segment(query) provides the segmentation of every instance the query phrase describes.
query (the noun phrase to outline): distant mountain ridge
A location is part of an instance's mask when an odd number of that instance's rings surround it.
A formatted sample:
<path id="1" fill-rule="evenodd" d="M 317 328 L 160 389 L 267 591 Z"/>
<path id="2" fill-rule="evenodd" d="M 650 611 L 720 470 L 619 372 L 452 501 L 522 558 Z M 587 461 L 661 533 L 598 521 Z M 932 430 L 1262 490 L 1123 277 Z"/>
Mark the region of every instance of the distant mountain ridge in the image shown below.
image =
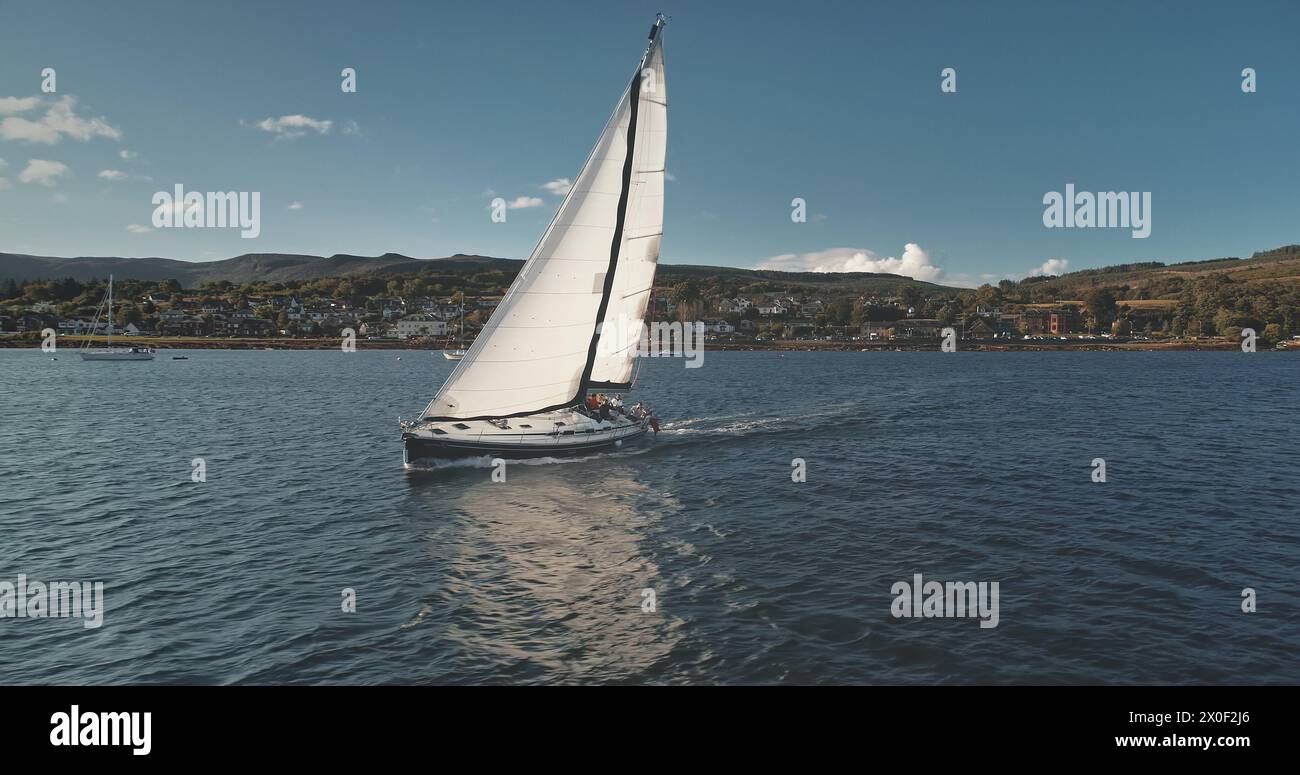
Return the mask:
<path id="1" fill-rule="evenodd" d="M 195 288 L 205 281 L 229 281 L 234 283 L 299 281 L 361 275 L 410 275 L 425 272 L 449 273 L 501 271 L 513 276 L 523 264 L 522 260 L 475 255 L 457 254 L 443 258 L 421 259 L 393 253 L 372 257 L 338 254 L 327 257 L 300 254 L 252 253 L 210 262 L 188 262 L 165 258 L 80 257 L 66 258 L 0 253 L 0 281 L 50 280 L 71 277 L 81 282 L 109 276 L 145 281 L 178 280 L 185 288 Z M 1152 261 L 1079 270 L 1057 276 L 1028 278 L 1024 280 L 1065 294 L 1101 285 L 1146 284 L 1173 277 L 1192 277 L 1230 272 L 1235 279 L 1258 282 L 1300 283 L 1300 245 L 1287 245 L 1253 254 L 1250 258 L 1224 258 L 1166 264 Z M 661 264 L 656 285 L 666 286 L 687 280 L 715 279 L 742 284 L 770 281 L 813 288 L 891 291 L 905 285 L 915 285 L 928 292 L 957 292 L 963 289 L 917 280 L 901 275 L 863 272 L 841 273 L 790 272 L 685 264 Z"/>
<path id="2" fill-rule="evenodd" d="M 70 277 L 82 282 L 107 277 L 111 272 L 116 278 L 145 281 L 178 280 L 185 288 L 194 288 L 206 281 L 228 281 L 241 284 L 253 281 L 277 282 L 373 274 L 401 275 L 432 271 L 444 273 L 502 271 L 514 275 L 523 264 L 523 260 L 459 254 L 443 258 L 419 259 L 393 253 L 372 257 L 338 254 L 327 257 L 300 254 L 254 253 L 208 262 L 188 262 L 164 258 L 79 257 L 63 258 L 0 253 L 0 281 L 48 280 Z M 893 274 L 857 272 L 845 273 L 787 272 L 712 266 L 663 264 L 659 269 L 660 284 L 713 277 L 744 283 L 769 280 L 815 286 L 867 285 L 884 289 L 911 283 L 933 291 L 956 289 Z"/>
<path id="3" fill-rule="evenodd" d="M 227 281 L 234 282 L 304 280 L 365 274 L 402 274 L 432 268 L 442 271 L 516 271 L 523 262 L 518 260 L 459 254 L 440 259 L 418 259 L 394 253 L 373 257 L 338 254 L 327 257 L 300 254 L 254 253 L 208 262 L 188 262 L 165 258 L 78 257 L 64 258 L 0 253 L 0 283 L 11 278 L 18 282 L 71 277 L 82 282 L 114 274 L 117 278 L 145 281 L 177 280 L 186 288 L 198 287 L 204 281 Z"/>

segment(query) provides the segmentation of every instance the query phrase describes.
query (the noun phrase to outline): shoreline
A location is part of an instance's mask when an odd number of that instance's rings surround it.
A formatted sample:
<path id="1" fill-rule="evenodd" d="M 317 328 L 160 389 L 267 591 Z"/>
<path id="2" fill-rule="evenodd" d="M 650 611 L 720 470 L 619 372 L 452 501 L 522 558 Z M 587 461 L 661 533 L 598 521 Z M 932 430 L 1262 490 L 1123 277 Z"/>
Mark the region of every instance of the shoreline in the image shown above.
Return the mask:
<path id="1" fill-rule="evenodd" d="M 1241 344 L 1233 340 L 1193 341 L 1134 341 L 958 340 L 957 351 L 1000 352 L 1074 351 L 1237 351 Z M 331 350 L 340 348 L 340 339 L 282 339 L 266 338 L 252 339 L 204 337 L 141 337 L 119 338 L 115 343 L 124 346 L 143 346 L 161 350 Z M 753 342 L 713 342 L 705 340 L 705 350 L 722 351 L 767 351 L 790 352 L 800 351 L 845 352 L 940 351 L 939 340 L 869 342 L 784 340 Z M 400 340 L 357 340 L 356 350 L 438 351 L 445 349 L 440 342 Z M 42 344 L 40 338 L 22 338 L 12 335 L 0 335 L 0 349 L 38 349 Z M 1296 344 L 1281 352 L 1300 352 L 1300 344 Z M 1261 344 L 1259 352 L 1280 352 Z M 96 346 L 104 344 L 102 336 L 91 339 Z M 77 337 L 77 347 L 64 349 L 79 349 L 84 338 Z"/>

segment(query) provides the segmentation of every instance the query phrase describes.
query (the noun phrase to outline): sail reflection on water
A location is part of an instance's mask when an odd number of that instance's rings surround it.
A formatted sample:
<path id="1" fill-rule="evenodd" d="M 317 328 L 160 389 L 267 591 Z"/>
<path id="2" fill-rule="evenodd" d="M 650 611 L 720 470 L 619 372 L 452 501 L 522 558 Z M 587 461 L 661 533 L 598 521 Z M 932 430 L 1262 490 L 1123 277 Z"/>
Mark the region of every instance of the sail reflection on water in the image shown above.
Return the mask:
<path id="1" fill-rule="evenodd" d="M 429 583 L 447 586 L 439 597 L 453 608 L 441 637 L 460 644 L 466 652 L 494 664 L 515 664 L 521 678 L 532 672 L 576 680 L 616 680 L 619 675 L 642 675 L 653 663 L 668 656 L 679 641 L 681 622 L 662 606 L 672 587 L 647 550 L 645 537 L 664 509 L 644 509 L 644 500 L 656 497 L 638 480 L 635 465 L 616 463 L 591 470 L 588 464 L 511 465 L 506 483 L 486 483 L 481 469 L 464 471 L 474 482 L 457 477 L 411 477 L 412 495 L 426 502 L 439 520 L 455 520 L 455 531 L 438 531 L 428 539 L 447 575 Z M 643 611 L 644 589 L 655 590 L 656 611 Z"/>

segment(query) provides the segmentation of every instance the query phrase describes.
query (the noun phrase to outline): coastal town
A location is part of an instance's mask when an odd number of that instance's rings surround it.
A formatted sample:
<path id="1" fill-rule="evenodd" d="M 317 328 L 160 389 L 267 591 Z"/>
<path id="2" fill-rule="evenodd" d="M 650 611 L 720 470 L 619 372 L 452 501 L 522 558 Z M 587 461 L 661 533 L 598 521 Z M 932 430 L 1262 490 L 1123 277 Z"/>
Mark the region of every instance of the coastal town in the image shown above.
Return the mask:
<path id="1" fill-rule="evenodd" d="M 679 278 L 654 290 L 651 320 L 700 323 L 710 346 L 735 349 L 817 348 L 821 349 L 936 348 L 948 329 L 969 347 L 991 349 L 1121 346 L 1144 348 L 1233 346 L 1246 328 L 1255 331 L 1262 345 L 1280 350 L 1296 344 L 1299 302 L 1293 285 L 1238 283 L 1227 273 L 1177 282 L 1163 290 L 1150 282 L 1117 286 L 1061 287 L 1057 277 L 1008 280 L 967 290 L 900 281 L 869 291 L 846 286 L 818 287 L 766 277 L 751 283 L 710 276 Z M 242 346 L 331 347 L 350 332 L 364 346 L 434 348 L 472 341 L 502 297 L 511 277 L 467 277 L 461 287 L 416 276 L 400 278 L 325 278 L 308 281 L 235 283 L 215 280 L 187 290 L 174 280 L 148 281 L 118 280 L 118 303 L 114 306 L 113 334 L 168 347 Z M 92 338 L 107 334 L 106 321 L 93 317 L 106 281 L 63 279 L 0 282 L 0 346 L 31 346 L 52 329 L 59 337 Z"/>

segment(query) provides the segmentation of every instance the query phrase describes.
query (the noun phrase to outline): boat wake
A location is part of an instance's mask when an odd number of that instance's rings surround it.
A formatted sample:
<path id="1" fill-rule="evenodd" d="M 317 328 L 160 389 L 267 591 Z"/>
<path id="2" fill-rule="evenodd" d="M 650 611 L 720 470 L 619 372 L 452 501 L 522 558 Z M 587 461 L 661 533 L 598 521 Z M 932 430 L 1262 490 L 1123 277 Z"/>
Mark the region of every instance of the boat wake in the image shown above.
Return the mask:
<path id="1" fill-rule="evenodd" d="M 827 424 L 840 425 L 844 419 L 860 417 L 862 413 L 860 403 L 845 403 L 838 405 L 825 407 L 817 411 L 787 417 L 771 416 L 753 412 L 713 417 L 700 417 L 664 423 L 661 427 L 661 435 L 680 437 L 703 436 L 746 436 L 797 431 L 810 431 Z"/>

